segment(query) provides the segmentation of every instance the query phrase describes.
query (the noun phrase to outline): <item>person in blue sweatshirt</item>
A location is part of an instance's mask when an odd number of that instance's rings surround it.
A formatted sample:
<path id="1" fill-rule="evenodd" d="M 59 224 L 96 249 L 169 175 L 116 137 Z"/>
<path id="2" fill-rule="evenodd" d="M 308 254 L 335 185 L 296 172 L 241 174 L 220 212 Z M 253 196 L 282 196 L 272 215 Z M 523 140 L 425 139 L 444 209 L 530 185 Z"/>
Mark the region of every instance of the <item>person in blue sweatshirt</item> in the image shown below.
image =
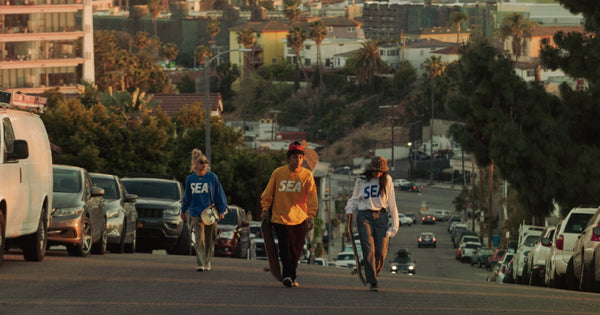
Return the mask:
<path id="1" fill-rule="evenodd" d="M 217 175 L 210 171 L 209 162 L 205 155 L 199 149 L 193 149 L 191 157 L 191 169 L 192 173 L 186 178 L 185 189 L 181 211 L 182 219 L 187 222 L 190 218 L 195 238 L 195 247 L 197 264 L 196 271 L 201 272 L 211 270 L 211 258 L 214 252 L 214 245 L 217 234 L 217 223 L 209 224 L 204 224 L 201 218 L 202 212 L 212 205 L 218 210 L 219 220 L 223 218 L 228 206 L 226 197 L 222 186 Z"/>

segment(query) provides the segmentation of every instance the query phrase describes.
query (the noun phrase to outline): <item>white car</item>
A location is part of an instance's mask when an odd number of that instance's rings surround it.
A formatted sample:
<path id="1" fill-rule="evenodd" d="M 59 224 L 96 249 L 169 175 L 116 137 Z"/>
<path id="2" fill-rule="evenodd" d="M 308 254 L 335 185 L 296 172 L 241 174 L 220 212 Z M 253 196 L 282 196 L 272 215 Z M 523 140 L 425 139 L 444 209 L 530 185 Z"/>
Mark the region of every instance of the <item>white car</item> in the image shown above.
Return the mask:
<path id="1" fill-rule="evenodd" d="M 356 264 L 354 253 L 353 251 L 345 251 L 337 254 L 336 258 L 334 259 L 335 261 L 335 267 L 340 268 L 353 268 L 357 265 Z"/>
<path id="2" fill-rule="evenodd" d="M 572 266 L 573 275 L 578 281 L 578 287 L 580 291 L 585 291 L 600 292 L 600 207 L 589 222 L 585 229 L 581 234 L 574 246 L 574 253 L 572 259 Z"/>
<path id="3" fill-rule="evenodd" d="M 411 226 L 413 222 L 413 219 L 401 213 L 399 213 L 399 222 L 400 226 L 405 225 Z"/>
<path id="4" fill-rule="evenodd" d="M 482 247 L 482 244 L 478 242 L 465 242 L 463 246 L 461 247 L 462 249 L 461 258 L 461 262 L 471 262 L 472 259 L 477 249 Z"/>
<path id="5" fill-rule="evenodd" d="M 545 282 L 548 286 L 556 288 L 564 288 L 568 285 L 575 288 L 577 279 L 573 277 L 567 278 L 567 266 L 573 254 L 573 248 L 578 237 L 579 237 L 598 208 L 594 207 L 592 208 L 573 208 L 569 213 L 562 221 L 555 232 L 553 239 L 551 250 L 551 258 L 546 262 L 545 275 Z"/>
<path id="6" fill-rule="evenodd" d="M 529 285 L 539 285 L 543 284 L 544 278 L 544 270 L 548 256 L 549 258 L 551 244 L 551 240 L 554 234 L 556 228 L 553 225 L 544 229 L 537 243 L 530 251 L 526 261 L 525 266 L 527 269 L 527 273 L 529 280 Z"/>
<path id="7" fill-rule="evenodd" d="M 25 261 L 42 261 L 45 255 L 48 236 L 47 231 L 51 221 L 51 217 L 53 198 L 53 180 L 52 159 L 49 139 L 43 123 L 39 116 L 28 111 L 14 108 L 10 104 L 0 107 L 0 153 L 0 177 L 0 264 L 2 264 L 5 249 L 11 247 L 21 247 Z M 43 106 L 35 106 L 43 111 Z M 0 91 L 5 97 L 8 93 Z M 16 95 L 12 94 L 10 103 Z"/>
<path id="8" fill-rule="evenodd" d="M 395 188 L 400 188 L 401 186 L 410 184 L 410 182 L 408 180 L 400 178 L 401 179 L 395 179 L 393 180 L 393 184 Z"/>

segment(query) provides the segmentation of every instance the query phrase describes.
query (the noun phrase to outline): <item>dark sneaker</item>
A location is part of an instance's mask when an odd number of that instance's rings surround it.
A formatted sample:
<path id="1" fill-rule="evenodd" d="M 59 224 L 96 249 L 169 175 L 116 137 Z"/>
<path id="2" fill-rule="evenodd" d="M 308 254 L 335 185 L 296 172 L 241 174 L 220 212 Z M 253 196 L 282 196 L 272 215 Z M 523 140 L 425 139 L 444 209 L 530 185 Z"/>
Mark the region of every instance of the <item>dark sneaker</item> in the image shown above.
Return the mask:
<path id="1" fill-rule="evenodd" d="M 197 266 L 196 271 L 198 272 L 202 272 L 206 269 L 202 266 Z"/>
<path id="2" fill-rule="evenodd" d="M 284 278 L 282 282 L 284 286 L 288 287 L 292 287 L 293 285 L 293 280 L 289 277 L 285 277 L 287 278 Z"/>
<path id="3" fill-rule="evenodd" d="M 368 290 L 373 291 L 379 291 L 379 287 L 378 287 L 377 283 L 373 283 L 370 285 L 370 289 Z"/>

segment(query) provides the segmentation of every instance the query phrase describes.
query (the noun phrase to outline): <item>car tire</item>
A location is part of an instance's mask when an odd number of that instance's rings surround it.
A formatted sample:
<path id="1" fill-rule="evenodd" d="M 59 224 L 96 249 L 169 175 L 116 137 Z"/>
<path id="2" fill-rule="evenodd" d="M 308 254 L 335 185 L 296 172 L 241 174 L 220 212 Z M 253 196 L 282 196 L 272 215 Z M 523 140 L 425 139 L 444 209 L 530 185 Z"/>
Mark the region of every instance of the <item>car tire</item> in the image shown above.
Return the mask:
<path id="1" fill-rule="evenodd" d="M 100 238 L 97 242 L 92 245 L 92 251 L 91 249 L 92 254 L 99 255 L 103 255 L 106 253 L 107 245 L 107 237 L 106 222 L 106 218 L 102 226 L 102 230 Z"/>
<path id="2" fill-rule="evenodd" d="M 48 223 L 46 219 L 46 211 L 45 209 L 41 212 L 37 231 L 33 234 L 22 237 L 22 247 L 24 259 L 27 261 L 42 261 L 45 255 L 47 244 L 47 227 Z M 4 251 L 4 246 L 1 250 Z M 3 231 L 4 234 L 4 228 Z"/>
<path id="3" fill-rule="evenodd" d="M 421 244 L 418 244 L 418 248 L 421 248 L 422 247 Z"/>
<path id="4" fill-rule="evenodd" d="M 124 244 L 124 252 L 127 253 L 135 253 L 136 249 L 136 237 L 137 233 L 136 229 L 134 229 L 132 234 L 132 238 L 131 242 L 127 243 Z"/>
<path id="5" fill-rule="evenodd" d="M 122 224 L 122 229 L 120 233 L 121 236 L 118 244 L 109 244 L 108 247 L 111 253 L 119 253 L 119 254 L 124 252 L 126 234 L 127 228 L 126 223 Z"/>
<path id="6" fill-rule="evenodd" d="M 83 227 L 83 233 L 81 242 L 78 244 L 68 244 L 67 247 L 68 254 L 71 256 L 77 256 L 84 257 L 89 255 L 91 250 L 92 244 L 92 228 L 91 223 L 89 218 L 85 217 L 84 218 L 82 223 Z"/>
<path id="7" fill-rule="evenodd" d="M 565 276 L 565 280 L 566 288 L 569 290 L 577 290 L 578 288 L 578 282 L 575 276 L 574 275 L 573 264 L 572 257 L 567 265 L 567 268 Z"/>
<path id="8" fill-rule="evenodd" d="M 5 221 L 4 212 L 0 211 L 0 266 L 3 264 L 5 248 Z"/>

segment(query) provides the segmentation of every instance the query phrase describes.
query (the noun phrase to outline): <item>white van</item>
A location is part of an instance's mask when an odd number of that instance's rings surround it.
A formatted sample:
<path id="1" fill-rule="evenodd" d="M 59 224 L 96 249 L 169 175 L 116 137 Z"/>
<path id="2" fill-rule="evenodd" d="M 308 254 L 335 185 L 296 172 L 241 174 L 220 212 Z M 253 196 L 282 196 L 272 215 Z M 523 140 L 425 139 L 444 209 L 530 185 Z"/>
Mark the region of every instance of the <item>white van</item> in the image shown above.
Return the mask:
<path id="1" fill-rule="evenodd" d="M 41 261 L 45 255 L 47 240 L 47 228 L 49 224 L 52 201 L 52 194 L 53 182 L 51 149 L 47 133 L 42 121 L 39 116 L 28 111 L 14 108 L 5 103 L 0 103 L 0 159 L 0 172 L 2 178 L 0 184 L 0 265 L 3 261 L 4 248 L 21 246 L 25 260 L 30 261 Z"/>

